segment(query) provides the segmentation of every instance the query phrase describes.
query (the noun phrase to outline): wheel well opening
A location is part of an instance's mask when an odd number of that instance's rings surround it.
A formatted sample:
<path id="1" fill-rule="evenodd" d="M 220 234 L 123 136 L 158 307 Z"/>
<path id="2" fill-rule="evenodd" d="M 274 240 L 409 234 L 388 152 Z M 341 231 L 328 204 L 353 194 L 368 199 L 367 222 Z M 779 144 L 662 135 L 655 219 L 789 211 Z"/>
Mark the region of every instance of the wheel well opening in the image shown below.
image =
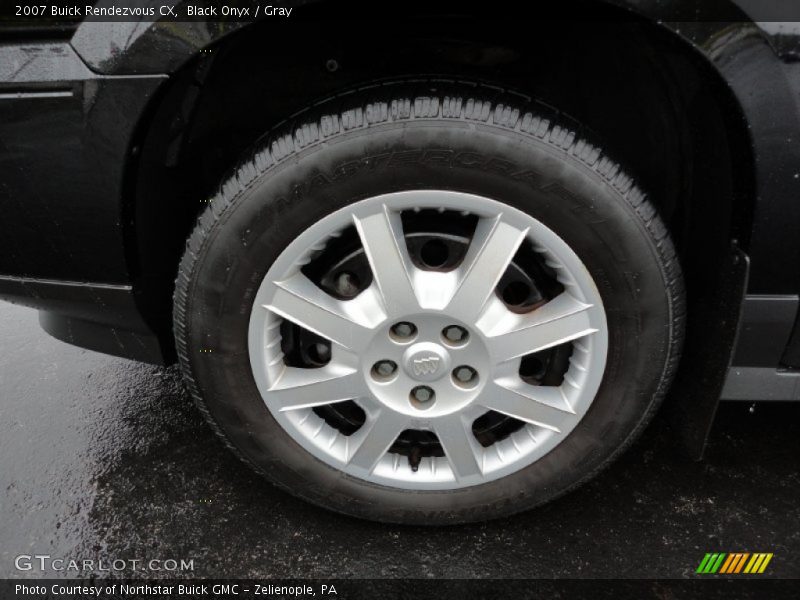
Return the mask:
<path id="1" fill-rule="evenodd" d="M 266 23 L 255 24 L 232 35 L 195 58 L 171 78 L 143 137 L 131 201 L 129 237 L 136 294 L 151 325 L 167 340 L 171 339 L 172 287 L 187 236 L 226 174 L 264 133 L 307 106 L 343 90 L 377 80 L 435 75 L 492 83 L 538 99 L 587 125 L 609 152 L 631 172 L 659 210 L 676 245 L 686 277 L 689 306 L 714 291 L 703 287 L 735 238 L 746 247 L 753 193 L 752 166 L 747 133 L 734 99 L 700 56 L 658 25 L 634 19 L 573 22 L 567 27 L 544 23 L 485 22 L 467 15 L 448 15 L 446 23 L 427 16 L 390 32 L 358 23 L 338 24 L 335 36 L 325 20 L 307 22 L 275 31 Z"/>

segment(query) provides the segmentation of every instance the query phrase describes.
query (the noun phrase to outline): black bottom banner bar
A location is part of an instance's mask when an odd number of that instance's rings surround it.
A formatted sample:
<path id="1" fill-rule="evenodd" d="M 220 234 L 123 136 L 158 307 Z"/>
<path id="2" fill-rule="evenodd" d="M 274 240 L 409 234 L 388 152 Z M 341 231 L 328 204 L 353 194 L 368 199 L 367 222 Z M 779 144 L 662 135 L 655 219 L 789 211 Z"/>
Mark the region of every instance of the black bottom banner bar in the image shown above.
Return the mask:
<path id="1" fill-rule="evenodd" d="M 183 579 L 179 580 L 49 579 L 0 580 L 0 596 L 3 600 L 42 599 L 82 600 L 143 599 L 157 600 L 166 598 L 256 600 L 261 598 L 280 599 L 374 599 L 379 600 L 410 599 L 416 600 L 449 598 L 470 599 L 516 599 L 589 597 L 593 599 L 646 598 L 673 599 L 746 598 L 795 599 L 800 597 L 800 580 L 734 579 L 711 578 L 700 580 L 466 580 L 440 579 L 436 580 L 404 579 L 364 580 L 353 579 L 269 580 Z"/>

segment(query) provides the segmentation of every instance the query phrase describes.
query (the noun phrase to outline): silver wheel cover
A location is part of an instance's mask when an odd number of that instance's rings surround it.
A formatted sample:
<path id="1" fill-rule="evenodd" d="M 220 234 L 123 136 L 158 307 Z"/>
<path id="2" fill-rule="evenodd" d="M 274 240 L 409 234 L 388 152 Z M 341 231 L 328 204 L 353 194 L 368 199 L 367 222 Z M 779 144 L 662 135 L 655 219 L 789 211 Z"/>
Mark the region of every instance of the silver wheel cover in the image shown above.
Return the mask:
<path id="1" fill-rule="evenodd" d="M 606 315 L 595 283 L 581 260 L 563 240 L 540 221 L 506 204 L 472 194 L 435 190 L 420 190 L 387 194 L 366 199 L 329 214 L 298 236 L 271 265 L 254 298 L 248 333 L 249 356 L 256 384 L 271 415 L 301 447 L 323 462 L 351 476 L 385 486 L 422 490 L 456 489 L 494 481 L 530 465 L 564 441 L 585 414 L 596 396 L 605 370 L 608 342 Z M 404 240 L 399 212 L 428 208 L 455 210 L 480 217 L 465 258 L 456 270 L 445 272 L 422 270 L 412 264 Z M 351 300 L 338 300 L 317 287 L 299 270 L 328 240 L 355 224 L 374 277 L 371 286 Z M 542 306 L 526 314 L 512 313 L 493 291 L 523 241 L 528 240 L 556 274 L 565 291 Z M 279 324 L 285 318 L 331 341 L 331 361 L 323 367 L 308 370 L 284 365 Z M 521 356 L 567 342 L 574 348 L 561 386 L 539 386 L 526 383 L 519 375 Z M 446 456 L 423 458 L 417 471 L 412 470 L 406 457 L 387 451 L 405 429 L 433 430 Z M 314 412 L 313 407 L 347 400 L 354 400 L 366 413 L 366 422 L 350 437 L 342 434 Z M 485 448 L 472 433 L 472 422 L 490 409 L 525 422 L 521 429 Z M 448 325 L 458 325 L 469 332 L 467 343 L 453 344 L 440 333 Z M 393 323 L 411 322 L 418 328 L 412 338 L 399 340 L 390 333 Z M 375 376 L 372 365 L 381 360 L 391 360 L 399 367 L 388 377 Z M 476 370 L 477 379 L 463 385 L 452 373 L 463 364 Z M 420 403 L 410 392 L 420 385 L 435 391 L 434 399 Z"/>

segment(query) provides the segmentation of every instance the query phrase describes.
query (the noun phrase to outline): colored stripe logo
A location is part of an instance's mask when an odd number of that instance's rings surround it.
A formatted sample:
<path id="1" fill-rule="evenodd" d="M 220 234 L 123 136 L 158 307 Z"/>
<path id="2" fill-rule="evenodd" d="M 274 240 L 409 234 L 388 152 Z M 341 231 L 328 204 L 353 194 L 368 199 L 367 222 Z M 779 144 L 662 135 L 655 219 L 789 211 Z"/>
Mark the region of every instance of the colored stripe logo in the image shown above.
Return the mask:
<path id="1" fill-rule="evenodd" d="M 706 553 L 696 571 L 697 574 L 763 574 L 767 566 L 773 557 L 773 553 Z"/>

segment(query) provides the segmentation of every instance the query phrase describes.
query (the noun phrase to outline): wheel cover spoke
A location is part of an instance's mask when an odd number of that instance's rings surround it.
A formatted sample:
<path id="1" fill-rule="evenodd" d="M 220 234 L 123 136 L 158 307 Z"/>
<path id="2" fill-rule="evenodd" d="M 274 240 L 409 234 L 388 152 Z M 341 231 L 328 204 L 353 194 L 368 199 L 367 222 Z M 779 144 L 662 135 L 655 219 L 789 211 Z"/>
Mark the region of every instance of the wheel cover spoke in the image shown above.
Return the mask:
<path id="1" fill-rule="evenodd" d="M 466 322 L 474 322 L 482 311 L 486 303 L 528 232 L 528 228 L 519 229 L 503 221 L 501 214 L 493 218 L 480 219 L 464 260 L 462 268 L 463 274 L 457 289 L 448 306 L 448 313 L 458 317 Z"/>
<path id="2" fill-rule="evenodd" d="M 414 289 L 412 274 L 414 269 L 405 243 L 399 214 L 389 212 L 386 206 L 382 204 L 380 212 L 364 217 L 352 216 L 383 301 L 388 313 L 397 315 L 414 313 L 419 305 Z"/>
<path id="3" fill-rule="evenodd" d="M 437 420 L 434 426 L 434 430 L 444 451 L 447 460 L 457 479 L 463 480 L 474 476 L 478 476 L 482 474 L 481 461 L 482 450 L 471 430 L 471 424 L 462 419 L 460 415 L 453 415 Z"/>
<path id="4" fill-rule="evenodd" d="M 363 388 L 363 378 L 359 376 L 357 368 L 335 364 L 328 364 L 323 368 L 314 370 L 313 374 L 306 373 L 309 370 L 293 367 L 285 367 L 282 373 L 270 390 L 270 399 L 280 412 L 305 408 L 327 405 L 356 398 L 365 392 Z"/>
<path id="5" fill-rule="evenodd" d="M 493 324 L 494 328 L 486 332 L 489 337 L 489 349 L 498 362 L 510 360 L 527 354 L 536 352 L 595 333 L 598 329 L 592 305 L 579 301 L 568 292 L 564 292 L 543 306 L 525 315 L 508 314 L 504 320 Z"/>
<path id="6" fill-rule="evenodd" d="M 539 426 L 560 434 L 567 424 L 571 424 L 575 418 L 575 414 L 560 387 L 552 386 L 536 386 L 526 384 L 518 379 L 510 378 L 496 380 L 492 385 L 487 387 L 480 403 L 487 408 L 531 424 Z"/>
<path id="7" fill-rule="evenodd" d="M 368 419 L 357 433 L 352 436 L 348 445 L 349 453 L 347 462 L 356 467 L 371 473 L 379 460 L 384 457 L 388 449 L 407 425 L 409 419 L 387 409 L 381 409 L 375 416 Z"/>
<path id="8" fill-rule="evenodd" d="M 301 272 L 290 278 L 276 283 L 272 299 L 264 308 L 345 348 L 356 351 L 362 350 L 369 342 L 372 335 L 371 328 L 386 317 L 373 296 L 368 291 L 356 300 L 349 302 L 340 301 L 327 294 L 315 285 Z"/>

